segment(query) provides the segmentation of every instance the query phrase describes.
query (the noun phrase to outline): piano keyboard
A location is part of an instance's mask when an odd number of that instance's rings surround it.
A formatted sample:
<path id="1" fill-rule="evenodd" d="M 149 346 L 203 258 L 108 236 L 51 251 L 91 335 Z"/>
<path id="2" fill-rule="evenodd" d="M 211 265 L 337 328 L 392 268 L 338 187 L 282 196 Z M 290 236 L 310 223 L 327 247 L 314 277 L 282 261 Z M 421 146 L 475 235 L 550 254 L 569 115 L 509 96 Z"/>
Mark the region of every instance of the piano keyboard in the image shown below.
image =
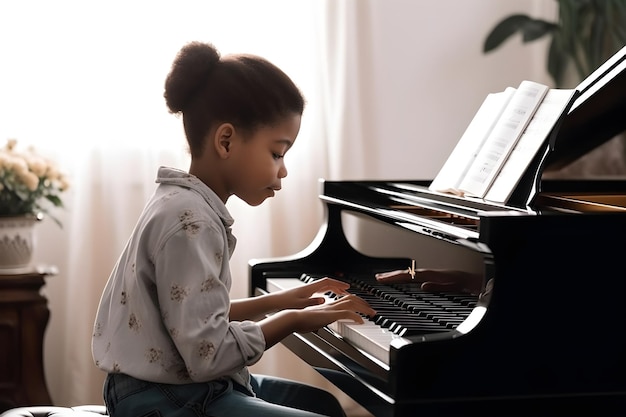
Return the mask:
<path id="1" fill-rule="evenodd" d="M 477 297 L 464 294 L 450 294 L 423 292 L 417 284 L 384 285 L 359 279 L 351 279 L 349 291 L 367 301 L 378 313 L 373 317 L 364 317 L 364 324 L 356 324 L 350 321 L 339 321 L 329 324 L 328 328 L 336 333 L 353 346 L 388 366 L 389 362 L 389 352 L 392 340 L 453 330 L 467 318 L 476 304 Z M 266 282 L 268 293 L 303 285 L 317 278 L 304 274 L 298 278 L 268 278 Z M 328 300 L 336 298 L 333 294 L 325 294 Z"/>

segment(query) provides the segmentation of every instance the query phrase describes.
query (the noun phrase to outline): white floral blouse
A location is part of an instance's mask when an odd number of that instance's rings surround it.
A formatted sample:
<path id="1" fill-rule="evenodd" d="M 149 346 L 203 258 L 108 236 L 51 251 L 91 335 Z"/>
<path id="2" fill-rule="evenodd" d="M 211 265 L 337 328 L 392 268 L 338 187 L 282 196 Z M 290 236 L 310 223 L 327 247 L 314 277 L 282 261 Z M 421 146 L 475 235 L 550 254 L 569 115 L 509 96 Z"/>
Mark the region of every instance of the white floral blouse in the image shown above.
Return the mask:
<path id="1" fill-rule="evenodd" d="M 228 263 L 237 241 L 230 231 L 233 221 L 226 207 L 213 191 L 197 178 L 183 171 L 161 166 L 158 172 L 158 187 L 146 206 L 104 289 L 96 317 L 92 342 L 92 351 L 96 366 L 109 373 L 123 373 L 143 380 L 173 384 L 210 381 L 226 376 L 249 388 L 249 375 L 247 367 L 259 360 L 265 348 L 265 340 L 260 328 L 254 321 L 230 322 L 229 316 L 231 277 Z"/>

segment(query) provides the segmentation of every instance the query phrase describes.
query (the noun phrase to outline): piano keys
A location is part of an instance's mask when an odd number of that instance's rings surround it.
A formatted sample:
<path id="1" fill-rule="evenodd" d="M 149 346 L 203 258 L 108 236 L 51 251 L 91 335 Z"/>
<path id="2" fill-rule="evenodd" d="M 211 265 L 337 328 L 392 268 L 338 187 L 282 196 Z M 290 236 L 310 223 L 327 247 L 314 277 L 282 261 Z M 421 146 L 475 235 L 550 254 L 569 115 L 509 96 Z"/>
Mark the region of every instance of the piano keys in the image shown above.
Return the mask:
<path id="1" fill-rule="evenodd" d="M 250 295 L 259 294 L 324 276 L 345 280 L 360 296 L 372 297 L 370 303 L 385 306 L 386 318 L 371 317 L 363 327 L 338 322 L 311 333 L 290 335 L 281 343 L 377 417 L 398 416 L 517 416 L 626 415 L 626 178 L 582 179 L 549 179 L 544 173 L 609 140 L 615 134 L 626 130 L 626 70 L 622 70 L 626 57 L 626 47 L 610 70 L 597 74 L 598 79 L 583 83 L 587 92 L 558 126 L 530 166 L 507 204 L 498 204 L 428 191 L 429 180 L 371 181 L 320 181 L 320 199 L 326 214 L 318 235 L 307 249 L 291 257 L 250 260 Z M 413 284 L 384 286 L 374 280 L 374 273 L 408 268 L 414 258 L 422 268 L 437 254 L 440 267 L 478 273 L 491 288 L 490 298 L 479 300 L 465 294 L 426 294 Z M 416 238 L 405 245 L 416 254 L 372 254 L 374 250 L 357 248 L 346 232 L 346 220 L 352 217 Z M 372 240 L 384 253 L 384 233 L 377 232 Z"/>
<path id="2" fill-rule="evenodd" d="M 366 300 L 378 313 L 373 317 L 364 317 L 365 324 L 356 324 L 349 321 L 341 321 L 330 324 L 328 328 L 332 330 L 366 355 L 371 355 L 373 360 L 378 360 L 385 366 L 389 366 L 389 353 L 391 344 L 409 344 L 408 336 L 419 336 L 447 332 L 457 328 L 470 314 L 476 305 L 477 296 L 460 293 L 428 293 L 420 290 L 418 284 L 396 285 L 384 285 L 353 278 L 348 281 L 351 285 L 350 292 Z M 299 286 L 317 279 L 307 274 L 303 274 L 297 278 L 267 279 L 267 289 L 270 293 Z M 331 295 L 326 295 L 328 301 L 337 297 Z"/>

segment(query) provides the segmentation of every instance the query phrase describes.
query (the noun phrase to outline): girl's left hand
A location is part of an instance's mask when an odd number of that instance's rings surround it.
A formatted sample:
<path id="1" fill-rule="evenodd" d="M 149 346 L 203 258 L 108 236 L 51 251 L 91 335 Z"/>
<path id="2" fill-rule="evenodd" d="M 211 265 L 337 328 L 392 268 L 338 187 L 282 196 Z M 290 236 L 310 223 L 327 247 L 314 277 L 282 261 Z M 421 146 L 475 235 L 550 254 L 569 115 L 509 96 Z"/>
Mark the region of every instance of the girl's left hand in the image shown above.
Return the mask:
<path id="1" fill-rule="evenodd" d="M 273 294 L 280 299 L 280 309 L 301 309 L 311 306 L 323 304 L 325 302 L 324 293 L 331 292 L 339 296 L 343 296 L 348 294 L 349 284 L 332 278 L 325 277 L 299 287 L 280 291 Z"/>

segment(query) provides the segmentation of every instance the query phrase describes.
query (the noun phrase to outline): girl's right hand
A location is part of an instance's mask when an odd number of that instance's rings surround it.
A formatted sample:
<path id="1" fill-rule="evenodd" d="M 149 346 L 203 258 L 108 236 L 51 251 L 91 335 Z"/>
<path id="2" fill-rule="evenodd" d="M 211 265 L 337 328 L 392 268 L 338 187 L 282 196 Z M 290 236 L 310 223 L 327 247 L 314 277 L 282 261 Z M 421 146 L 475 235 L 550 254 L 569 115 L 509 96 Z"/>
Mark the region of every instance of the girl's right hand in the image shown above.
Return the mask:
<path id="1" fill-rule="evenodd" d="M 323 304 L 308 307 L 296 312 L 297 316 L 294 331 L 301 332 L 308 332 L 315 331 L 324 326 L 339 320 L 349 320 L 359 324 L 363 323 L 363 316 L 374 316 L 376 312 L 365 300 L 353 294 L 347 294 L 335 300 L 329 301 Z"/>
<path id="2" fill-rule="evenodd" d="M 259 322 L 264 335 L 267 349 L 279 342 L 293 332 L 305 333 L 315 331 L 324 326 L 339 320 L 349 320 L 356 323 L 363 324 L 363 316 L 372 316 L 376 314 L 375 310 L 371 308 L 367 302 L 361 298 L 353 294 L 347 294 L 338 299 L 300 309 L 290 309 L 281 311 L 270 316 L 264 319 Z"/>

